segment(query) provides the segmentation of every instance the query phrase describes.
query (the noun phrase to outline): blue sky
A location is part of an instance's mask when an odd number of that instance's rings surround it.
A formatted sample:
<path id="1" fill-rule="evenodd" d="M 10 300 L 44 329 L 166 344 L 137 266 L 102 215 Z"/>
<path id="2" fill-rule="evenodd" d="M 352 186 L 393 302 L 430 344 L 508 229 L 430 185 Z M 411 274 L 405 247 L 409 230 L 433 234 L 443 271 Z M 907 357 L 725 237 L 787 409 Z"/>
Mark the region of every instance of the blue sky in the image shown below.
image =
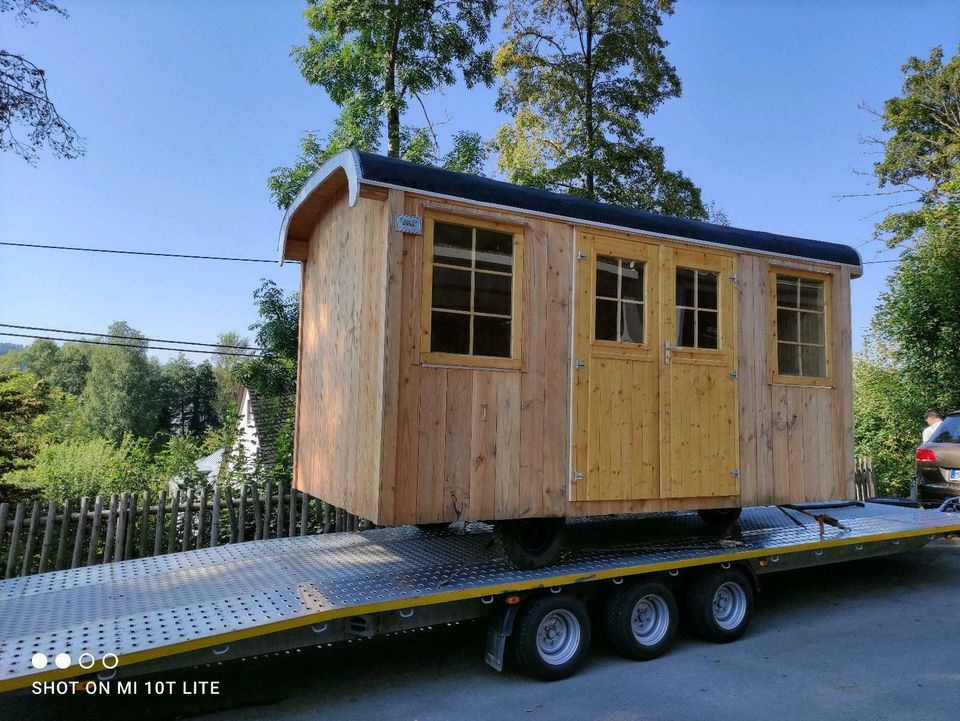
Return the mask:
<path id="1" fill-rule="evenodd" d="M 36 169 L 9 153 L 0 155 L 0 240 L 247 257 L 274 257 L 281 214 L 270 202 L 264 182 L 272 167 L 292 161 L 303 130 L 328 130 L 336 109 L 321 90 L 305 84 L 289 58 L 290 47 L 305 38 L 301 1 L 64 2 L 71 17 L 41 16 L 37 25 L 19 28 L 9 16 L 0 16 L 2 47 L 22 53 L 47 71 L 51 94 L 60 110 L 87 140 L 87 156 L 70 162 L 42 156 Z M 862 100 L 876 107 L 900 90 L 900 66 L 911 54 L 926 55 L 935 44 L 955 53 L 960 7 L 956 2 L 717 2 L 682 0 L 664 27 L 669 56 L 684 82 L 683 98 L 668 102 L 646 126 L 666 151 L 670 166 L 685 171 L 736 225 L 863 246 L 864 260 L 874 259 L 879 244 L 870 244 L 873 214 L 884 207 L 878 199 L 837 200 L 836 195 L 869 191 L 870 184 L 852 172 L 871 163 L 857 136 L 877 132 L 876 120 L 856 107 Z M 149 337 L 212 341 L 223 330 L 245 330 L 256 318 L 251 293 L 263 276 L 290 290 L 297 286 L 299 267 L 133 258 L 0 247 L 0 322 L 100 332 L 113 320 L 125 320 Z M 430 99 L 431 113 L 449 119 L 443 130 L 473 129 L 489 137 L 503 120 L 492 110 L 494 90 L 454 87 Z M 871 265 L 853 288 L 855 347 L 859 344 L 890 265 Z M 421 122 L 412 111 L 408 123 Z"/>

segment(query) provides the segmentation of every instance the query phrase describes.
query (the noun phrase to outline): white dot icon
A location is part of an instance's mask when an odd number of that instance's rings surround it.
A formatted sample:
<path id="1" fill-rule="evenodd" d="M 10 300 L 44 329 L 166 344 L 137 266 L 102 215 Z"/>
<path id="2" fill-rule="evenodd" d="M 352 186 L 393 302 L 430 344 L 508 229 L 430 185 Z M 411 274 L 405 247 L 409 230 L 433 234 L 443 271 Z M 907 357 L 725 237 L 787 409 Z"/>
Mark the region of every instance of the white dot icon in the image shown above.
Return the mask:
<path id="1" fill-rule="evenodd" d="M 48 660 L 46 655 L 42 653 L 37 653 L 32 656 L 31 661 L 32 665 L 35 669 L 40 670 L 44 669 L 48 665 Z"/>
<path id="2" fill-rule="evenodd" d="M 72 661 L 71 656 L 67 653 L 64 652 L 57 655 L 54 661 L 57 668 L 61 669 L 65 669 L 70 666 Z"/>
<path id="3" fill-rule="evenodd" d="M 95 659 L 93 655 L 88 652 L 84 652 L 79 656 L 78 663 L 82 669 L 88 670 L 92 668 L 95 664 Z"/>

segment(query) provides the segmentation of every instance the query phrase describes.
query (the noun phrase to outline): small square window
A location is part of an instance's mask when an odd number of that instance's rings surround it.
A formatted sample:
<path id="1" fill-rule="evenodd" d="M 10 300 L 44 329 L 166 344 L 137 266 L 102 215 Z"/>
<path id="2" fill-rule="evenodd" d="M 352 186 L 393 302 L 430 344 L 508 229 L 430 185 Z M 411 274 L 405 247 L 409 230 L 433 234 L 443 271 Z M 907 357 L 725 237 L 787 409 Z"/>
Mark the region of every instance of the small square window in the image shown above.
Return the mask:
<path id="1" fill-rule="evenodd" d="M 644 282 L 644 263 L 640 261 L 599 255 L 596 259 L 596 287 L 594 339 L 623 343 L 644 344 L 645 299 Z"/>
<path id="2" fill-rule="evenodd" d="M 703 349 L 719 349 L 720 336 L 719 331 L 719 304 L 718 289 L 719 273 L 678 267 L 675 272 L 676 294 L 675 298 L 676 312 L 676 345 L 680 347 Z"/>

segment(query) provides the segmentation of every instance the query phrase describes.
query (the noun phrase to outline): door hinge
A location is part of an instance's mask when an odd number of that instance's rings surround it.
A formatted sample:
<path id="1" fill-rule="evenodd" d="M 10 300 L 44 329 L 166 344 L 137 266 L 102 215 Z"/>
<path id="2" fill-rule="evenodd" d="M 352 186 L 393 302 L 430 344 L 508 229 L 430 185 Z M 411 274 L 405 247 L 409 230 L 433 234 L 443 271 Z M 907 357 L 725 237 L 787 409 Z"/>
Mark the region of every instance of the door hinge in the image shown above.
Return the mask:
<path id="1" fill-rule="evenodd" d="M 729 372 L 729 376 L 734 379 L 738 379 L 738 374 L 737 370 L 732 370 Z"/>
<path id="2" fill-rule="evenodd" d="M 578 359 L 576 360 L 575 361 L 575 369 L 579 370 L 585 367 L 586 363 L 582 360 Z"/>
<path id="3" fill-rule="evenodd" d="M 577 252 L 577 259 L 580 260 L 587 258 L 589 254 L 585 251 L 579 250 Z"/>
<path id="4" fill-rule="evenodd" d="M 736 468 L 732 470 L 731 475 L 734 477 L 739 477 L 740 474 L 739 469 Z"/>
<path id="5" fill-rule="evenodd" d="M 736 274 L 733 274 L 729 276 L 729 279 L 735 283 L 735 284 L 738 283 L 738 279 Z"/>
<path id="6" fill-rule="evenodd" d="M 584 476 L 583 472 L 576 471 L 574 474 L 573 481 L 575 482 L 581 480 L 583 480 Z"/>

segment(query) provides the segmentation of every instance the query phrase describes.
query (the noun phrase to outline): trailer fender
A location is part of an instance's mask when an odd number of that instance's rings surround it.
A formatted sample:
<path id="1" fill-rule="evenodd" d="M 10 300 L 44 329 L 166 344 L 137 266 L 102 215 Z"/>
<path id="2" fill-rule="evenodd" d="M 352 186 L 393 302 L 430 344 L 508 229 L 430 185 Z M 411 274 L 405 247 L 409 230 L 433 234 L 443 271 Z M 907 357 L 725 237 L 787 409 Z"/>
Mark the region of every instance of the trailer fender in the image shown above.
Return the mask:
<path id="1" fill-rule="evenodd" d="M 520 605 L 515 599 L 512 603 L 504 599 L 499 601 L 496 608 L 491 615 L 488 629 L 485 659 L 486 663 L 497 671 L 502 671 L 507 638 L 513 633 L 513 627 Z"/>

